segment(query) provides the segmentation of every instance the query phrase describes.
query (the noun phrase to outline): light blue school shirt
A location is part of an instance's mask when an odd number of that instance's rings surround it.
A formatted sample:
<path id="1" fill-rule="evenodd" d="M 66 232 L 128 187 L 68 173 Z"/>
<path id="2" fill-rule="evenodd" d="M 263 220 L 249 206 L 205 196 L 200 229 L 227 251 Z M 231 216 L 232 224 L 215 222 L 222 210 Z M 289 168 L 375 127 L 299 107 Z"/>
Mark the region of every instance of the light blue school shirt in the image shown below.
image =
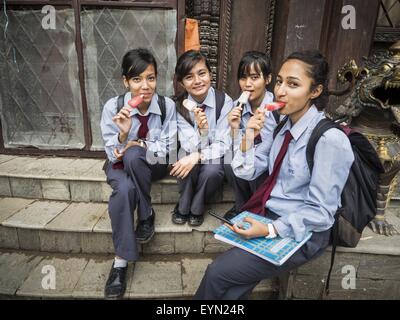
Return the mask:
<path id="1" fill-rule="evenodd" d="M 209 160 L 221 158 L 230 147 L 226 138 L 229 133 L 230 129 L 228 121 L 228 115 L 233 106 L 233 100 L 225 93 L 225 99 L 218 122 L 216 119 L 216 111 L 215 90 L 211 86 L 203 103 L 198 104 L 190 94 L 187 99 L 194 102 L 200 106 L 205 105 L 206 106 L 204 111 L 206 115 L 209 127 L 209 131 L 207 136 L 201 137 L 198 128 L 193 112 L 189 113 L 194 126 L 193 126 L 177 112 L 178 134 L 181 146 L 182 149 L 189 153 L 197 152 L 200 148 L 205 160 Z"/>
<path id="2" fill-rule="evenodd" d="M 313 171 L 311 177 L 306 159 L 306 147 L 313 129 L 321 119 L 326 117 L 313 106 L 292 126 L 290 119 L 285 124 L 274 140 L 270 133 L 257 148 L 253 148 L 244 153 L 239 149 L 235 154 L 232 165 L 235 175 L 246 180 L 253 180 L 267 170 L 272 173 L 274 162 L 282 146 L 286 130 L 290 130 L 293 138 L 289 145 L 287 153 L 283 160 L 282 165 L 270 197 L 264 206 L 281 217 L 272 223 L 281 237 L 291 237 L 298 241 L 302 241 L 308 232 L 321 232 L 329 229 L 334 224 L 334 214 L 341 204 L 340 197 L 348 176 L 354 157 L 349 140 L 343 132 L 337 129 L 330 129 L 323 134 L 316 145 Z"/>
<path id="3" fill-rule="evenodd" d="M 161 111 L 158 102 L 158 95 L 154 93 L 146 114 L 141 114 L 137 108 L 131 110 L 132 120 L 132 125 L 128 135 L 127 141 L 138 139 L 138 132 L 140 125 L 140 121 L 133 115 L 149 115 L 148 125 L 149 131 L 146 139 L 144 139 L 148 151 L 153 152 L 156 157 L 165 157 L 171 151 L 173 151 L 176 145 L 176 139 L 177 129 L 175 103 L 169 98 L 165 96 L 166 112 L 165 120 L 161 126 Z M 116 124 L 112 121 L 112 117 L 117 114 L 117 104 L 118 96 L 107 101 L 103 109 L 101 121 L 100 125 L 103 139 L 105 146 L 105 151 L 110 162 L 115 163 L 117 160 L 113 152 L 115 148 L 121 149 L 126 146 L 126 143 L 121 144 L 118 139 L 119 130 Z M 127 92 L 124 97 L 124 106 L 128 105 L 128 101 L 132 98 L 131 92 Z"/>

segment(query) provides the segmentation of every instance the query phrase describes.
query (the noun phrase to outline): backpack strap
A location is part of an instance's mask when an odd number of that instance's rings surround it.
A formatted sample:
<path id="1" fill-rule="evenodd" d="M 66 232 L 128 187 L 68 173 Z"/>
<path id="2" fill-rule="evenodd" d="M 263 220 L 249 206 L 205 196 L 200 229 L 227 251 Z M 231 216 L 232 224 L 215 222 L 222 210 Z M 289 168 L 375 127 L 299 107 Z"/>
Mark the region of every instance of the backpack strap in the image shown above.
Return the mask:
<path id="1" fill-rule="evenodd" d="M 273 134 L 273 138 L 274 140 L 276 136 L 281 130 L 287 121 L 288 120 L 288 116 L 285 116 L 280 123 L 278 119 L 278 125 L 274 130 Z M 275 118 L 275 115 L 274 116 Z M 276 121 L 276 118 L 275 119 Z"/>
<path id="2" fill-rule="evenodd" d="M 123 95 L 118 96 L 117 101 L 117 113 L 123 108 L 124 104 L 124 98 L 125 94 L 121 94 Z"/>
<path id="3" fill-rule="evenodd" d="M 158 103 L 161 113 L 161 125 L 163 126 L 166 116 L 166 104 L 165 97 L 160 95 L 158 97 Z"/>
<path id="4" fill-rule="evenodd" d="M 340 125 L 329 119 L 325 118 L 321 120 L 320 120 L 313 130 L 309 140 L 307 144 L 306 153 L 306 157 L 308 166 L 311 174 L 313 169 L 314 155 L 316 146 L 321 136 L 328 130 L 334 128 L 336 128 L 342 131 L 344 131 L 343 130 Z"/>
<path id="5" fill-rule="evenodd" d="M 279 124 L 280 120 L 280 115 L 278 111 L 279 110 L 275 110 L 273 111 L 272 112 L 272 113 L 276 123 Z"/>
<path id="6" fill-rule="evenodd" d="M 324 293 L 327 297 L 329 294 L 329 289 L 331 274 L 334 265 L 336 250 L 338 244 L 339 236 L 339 217 L 340 213 L 338 211 L 335 216 L 335 221 L 332 227 L 331 236 L 331 240 L 332 244 L 331 259 L 330 265 L 327 277 L 326 285 L 324 289 Z"/>
<path id="7" fill-rule="evenodd" d="M 338 123 L 326 118 L 320 120 L 313 130 L 311 134 L 310 138 L 307 144 L 306 153 L 306 157 L 308 166 L 311 174 L 313 169 L 314 156 L 315 152 L 316 145 L 323 134 L 328 130 L 334 128 L 344 131 Z M 339 224 L 340 208 L 335 215 L 335 221 L 332 227 L 331 236 L 331 242 L 332 246 L 330 267 L 328 272 L 326 285 L 324 289 L 324 293 L 326 296 L 329 295 L 329 287 L 331 274 L 333 267 L 335 259 L 336 249 L 338 244 L 339 236 Z"/>
<path id="8" fill-rule="evenodd" d="M 216 122 L 217 122 L 220 116 L 222 109 L 224 105 L 225 99 L 225 93 L 219 90 L 215 89 L 216 110 Z"/>

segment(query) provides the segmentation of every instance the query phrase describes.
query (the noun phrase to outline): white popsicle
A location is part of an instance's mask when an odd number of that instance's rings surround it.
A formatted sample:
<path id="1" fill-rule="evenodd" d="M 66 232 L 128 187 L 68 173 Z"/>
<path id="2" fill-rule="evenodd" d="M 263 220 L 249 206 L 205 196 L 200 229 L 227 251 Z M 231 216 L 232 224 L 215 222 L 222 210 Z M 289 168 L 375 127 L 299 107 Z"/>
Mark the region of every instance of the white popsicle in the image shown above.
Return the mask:
<path id="1" fill-rule="evenodd" d="M 248 91 L 243 91 L 238 100 L 238 104 L 237 106 L 246 104 L 248 101 L 250 94 Z"/>
<path id="2" fill-rule="evenodd" d="M 188 111 L 193 112 L 193 111 L 197 106 L 198 105 L 194 102 L 187 99 L 183 100 L 183 105 Z"/>

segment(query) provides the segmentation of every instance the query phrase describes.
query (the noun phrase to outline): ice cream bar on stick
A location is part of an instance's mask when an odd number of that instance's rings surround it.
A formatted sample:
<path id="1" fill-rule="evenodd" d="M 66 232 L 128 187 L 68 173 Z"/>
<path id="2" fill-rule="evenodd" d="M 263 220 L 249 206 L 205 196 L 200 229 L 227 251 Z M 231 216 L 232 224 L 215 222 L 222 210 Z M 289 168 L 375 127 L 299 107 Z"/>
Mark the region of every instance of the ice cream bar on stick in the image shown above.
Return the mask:
<path id="1" fill-rule="evenodd" d="M 278 110 L 282 108 L 286 105 L 284 102 L 273 102 L 269 103 L 265 105 L 265 109 L 269 111 L 273 111 Z"/>
<path id="2" fill-rule="evenodd" d="M 198 105 L 194 102 L 187 99 L 184 99 L 182 103 L 183 105 L 188 111 L 193 112 L 194 110 L 197 106 Z"/>
<path id="3" fill-rule="evenodd" d="M 247 103 L 250 95 L 250 93 L 246 91 L 243 91 L 239 98 L 237 102 L 236 107 L 243 107 L 243 105 Z M 243 108 L 241 112 L 243 113 Z"/>
<path id="4" fill-rule="evenodd" d="M 246 91 L 243 91 L 239 98 L 236 107 L 241 106 L 247 103 L 250 95 L 250 93 Z"/>
<path id="5" fill-rule="evenodd" d="M 143 102 L 143 95 L 138 95 L 140 96 L 136 96 L 128 101 L 129 106 L 133 109 L 137 108 L 137 106 Z"/>

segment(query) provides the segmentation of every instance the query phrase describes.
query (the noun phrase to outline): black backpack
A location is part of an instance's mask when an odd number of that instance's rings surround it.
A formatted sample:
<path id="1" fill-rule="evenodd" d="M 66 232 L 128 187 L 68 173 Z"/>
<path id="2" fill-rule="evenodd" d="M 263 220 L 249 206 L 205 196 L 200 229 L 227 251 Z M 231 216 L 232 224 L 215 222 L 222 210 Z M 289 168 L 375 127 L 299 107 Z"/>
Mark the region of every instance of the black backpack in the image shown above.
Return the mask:
<path id="1" fill-rule="evenodd" d="M 314 156 L 316 145 L 320 137 L 329 129 L 336 128 L 344 132 L 350 141 L 354 156 L 354 161 L 350 170 L 348 178 L 341 194 L 341 202 L 342 206 L 338 209 L 335 215 L 335 221 L 331 231 L 331 236 L 330 243 L 332 246 L 331 263 L 328 275 L 325 289 L 325 293 L 329 295 L 329 281 L 334 262 L 335 255 L 337 246 L 350 247 L 356 247 L 361 237 L 363 230 L 376 215 L 376 204 L 379 175 L 385 171 L 377 153 L 366 137 L 360 133 L 347 127 L 339 126 L 338 121 L 334 121 L 327 119 L 322 119 L 315 127 L 310 137 L 306 150 L 306 157 L 310 173 L 312 173 Z M 287 117 L 283 119 L 274 132 L 274 138 L 287 120 Z"/>
<path id="2" fill-rule="evenodd" d="M 165 97 L 160 95 L 158 95 L 158 103 L 161 113 L 161 124 L 162 126 L 164 122 L 166 117 L 166 106 Z M 123 95 L 119 95 L 117 99 L 117 113 L 123 108 L 124 104 L 124 98 L 125 94 L 121 94 Z M 103 170 L 105 171 L 108 165 L 109 161 L 107 156 L 103 166 Z"/>

